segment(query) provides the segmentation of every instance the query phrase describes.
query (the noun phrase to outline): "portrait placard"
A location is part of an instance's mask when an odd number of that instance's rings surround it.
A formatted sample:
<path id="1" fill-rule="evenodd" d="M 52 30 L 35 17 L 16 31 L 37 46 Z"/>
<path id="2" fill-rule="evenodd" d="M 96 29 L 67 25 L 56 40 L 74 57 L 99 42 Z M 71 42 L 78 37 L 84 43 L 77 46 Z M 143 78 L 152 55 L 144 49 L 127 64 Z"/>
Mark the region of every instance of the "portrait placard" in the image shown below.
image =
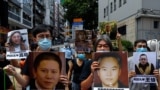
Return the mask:
<path id="1" fill-rule="evenodd" d="M 27 29 L 21 29 L 19 30 L 14 30 L 9 32 L 8 34 L 7 41 L 6 46 L 7 44 L 6 51 L 6 58 L 10 60 L 11 59 L 22 59 L 26 58 L 26 55 L 27 57 L 29 50 L 30 52 L 28 38 L 28 34 Z"/>
<path id="2" fill-rule="evenodd" d="M 33 70 L 33 64 L 36 57 L 38 55 L 44 52 L 29 52 L 29 54 L 27 58 L 27 63 L 31 66 L 29 68 L 31 72 L 30 71 L 30 76 L 33 76 L 32 70 L 33 72 L 32 68 Z M 62 67 L 61 74 L 66 74 L 66 63 L 65 56 L 64 52 L 50 52 L 53 53 L 59 56 L 60 59 L 62 63 Z"/>
<path id="3" fill-rule="evenodd" d="M 76 30 L 75 34 L 76 38 L 75 39 L 75 43 L 76 51 L 82 50 L 86 52 L 90 52 L 89 53 L 93 51 L 93 47 L 92 36 L 92 31 L 90 30 Z"/>
<path id="4" fill-rule="evenodd" d="M 94 55 L 94 60 L 98 62 L 99 68 L 95 70 L 94 75 L 94 83 L 93 90 L 129 90 L 128 81 L 128 70 L 127 57 L 128 53 L 126 52 L 95 52 Z"/>
<path id="5" fill-rule="evenodd" d="M 30 52 L 25 63 L 26 63 L 23 69 L 25 70 L 22 73 L 26 70 L 29 70 L 27 71 L 26 71 L 28 74 L 31 80 L 32 80 L 29 85 L 30 85 L 30 89 L 35 89 L 35 85 L 34 84 L 39 81 L 43 82 L 43 87 L 45 85 L 46 87 L 50 87 L 51 85 L 55 85 L 56 87 L 56 89 L 61 90 L 64 86 L 65 85 L 61 84 L 58 83 L 61 75 L 66 75 L 66 64 L 65 59 L 64 52 Z M 44 83 L 44 82 L 48 82 L 48 84 Z M 36 88 L 38 88 L 37 85 Z M 56 83 L 58 84 L 55 84 Z"/>
<path id="6" fill-rule="evenodd" d="M 153 74 L 153 72 L 156 68 L 157 60 L 156 52 L 134 52 L 133 54 L 133 58 L 132 63 L 133 63 L 132 67 L 136 74 L 135 78 L 134 76 L 133 79 L 133 83 L 156 83 L 156 78 Z"/>

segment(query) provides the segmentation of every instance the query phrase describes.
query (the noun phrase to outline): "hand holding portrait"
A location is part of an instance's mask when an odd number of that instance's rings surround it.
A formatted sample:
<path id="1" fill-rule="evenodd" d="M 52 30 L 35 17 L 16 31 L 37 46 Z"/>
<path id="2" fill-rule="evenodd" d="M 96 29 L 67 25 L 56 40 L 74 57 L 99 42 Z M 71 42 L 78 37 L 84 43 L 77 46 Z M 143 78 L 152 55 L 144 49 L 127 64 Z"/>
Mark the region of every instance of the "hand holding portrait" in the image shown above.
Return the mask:
<path id="1" fill-rule="evenodd" d="M 99 68 L 99 62 L 97 61 L 93 61 L 91 65 L 91 71 L 93 74 L 95 70 Z"/>
<path id="2" fill-rule="evenodd" d="M 16 71 L 14 67 L 15 66 L 9 65 L 8 65 L 3 68 L 8 75 L 10 75 L 15 76 L 17 72 Z"/>

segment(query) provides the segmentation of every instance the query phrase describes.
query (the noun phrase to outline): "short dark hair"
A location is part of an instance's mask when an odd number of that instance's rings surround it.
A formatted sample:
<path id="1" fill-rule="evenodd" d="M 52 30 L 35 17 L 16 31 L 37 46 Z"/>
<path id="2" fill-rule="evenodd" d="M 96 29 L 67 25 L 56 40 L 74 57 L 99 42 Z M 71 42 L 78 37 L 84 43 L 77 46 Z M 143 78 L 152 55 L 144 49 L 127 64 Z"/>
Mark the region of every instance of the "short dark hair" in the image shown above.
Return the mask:
<path id="1" fill-rule="evenodd" d="M 51 60 L 56 61 L 59 65 L 60 72 L 62 68 L 62 63 L 60 57 L 52 52 L 43 52 L 39 54 L 38 54 L 35 59 L 34 62 L 33 66 L 35 71 L 36 71 L 38 66 L 39 66 L 40 62 L 44 61 L 45 60 Z"/>
<path id="2" fill-rule="evenodd" d="M 143 39 L 138 39 L 140 40 L 136 40 L 134 43 L 134 47 L 136 47 L 138 43 L 142 42 L 140 43 L 146 43 L 146 46 L 148 46 L 147 43 L 147 41 Z"/>
<path id="3" fill-rule="evenodd" d="M 33 27 L 32 34 L 35 38 L 36 36 L 36 35 L 40 33 L 49 31 L 52 37 L 52 30 L 50 26 L 48 25 L 42 24 L 40 25 L 39 25 L 34 28 Z"/>
<path id="4" fill-rule="evenodd" d="M 147 58 L 147 55 L 145 54 L 140 54 L 139 58 L 142 56 L 146 56 Z"/>
<path id="5" fill-rule="evenodd" d="M 113 47 L 111 41 L 108 39 L 100 38 L 102 39 L 98 39 L 95 43 L 94 46 L 95 44 L 94 49 L 96 51 L 98 50 L 96 50 L 99 43 L 99 42 L 103 40 L 103 42 L 104 40 L 109 47 L 111 52 L 112 50 L 113 52 Z"/>
<path id="6" fill-rule="evenodd" d="M 122 66 L 122 57 L 116 52 L 110 52 L 108 53 L 101 53 L 101 55 L 97 57 L 99 58 L 95 59 L 98 60 L 100 63 L 103 58 L 112 57 L 116 59 L 120 67 Z"/>

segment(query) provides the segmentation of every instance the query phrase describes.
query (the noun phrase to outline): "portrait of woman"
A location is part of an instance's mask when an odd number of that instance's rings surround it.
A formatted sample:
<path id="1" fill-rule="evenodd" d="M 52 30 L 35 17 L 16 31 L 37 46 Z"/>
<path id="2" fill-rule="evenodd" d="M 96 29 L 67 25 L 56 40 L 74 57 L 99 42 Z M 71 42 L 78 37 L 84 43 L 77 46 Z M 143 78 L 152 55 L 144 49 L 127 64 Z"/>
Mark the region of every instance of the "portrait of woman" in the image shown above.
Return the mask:
<path id="1" fill-rule="evenodd" d="M 25 43 L 26 40 L 24 40 L 20 31 L 15 31 L 11 33 L 8 39 L 9 39 L 8 42 L 9 48 L 8 46 L 8 51 L 13 52 L 13 51 L 18 52 L 25 50 L 28 50 L 29 49 L 27 45 Z"/>
<path id="2" fill-rule="evenodd" d="M 86 32 L 83 30 L 77 30 L 76 33 L 76 40 L 75 45 L 76 49 L 83 49 L 85 52 L 87 49 L 87 45 L 86 36 Z"/>

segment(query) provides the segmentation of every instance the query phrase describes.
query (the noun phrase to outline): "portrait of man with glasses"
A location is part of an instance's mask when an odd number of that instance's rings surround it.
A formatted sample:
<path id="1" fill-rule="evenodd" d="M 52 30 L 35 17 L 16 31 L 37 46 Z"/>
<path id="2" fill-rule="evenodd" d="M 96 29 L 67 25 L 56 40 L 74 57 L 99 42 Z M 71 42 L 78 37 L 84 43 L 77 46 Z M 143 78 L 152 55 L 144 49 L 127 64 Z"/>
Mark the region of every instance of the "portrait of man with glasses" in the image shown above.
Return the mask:
<path id="1" fill-rule="evenodd" d="M 156 52 L 134 52 L 133 55 L 134 66 L 132 67 L 135 69 L 132 69 L 136 71 L 135 72 L 136 75 L 132 78 L 133 82 L 131 83 L 129 83 L 133 85 L 134 82 L 134 84 L 135 86 L 139 88 L 136 90 L 156 90 L 156 88 L 158 84 L 157 82 L 157 78 L 155 74 L 155 70 L 157 69 L 157 63 Z M 131 87 L 131 90 L 133 90 L 133 87 Z"/>
<path id="2" fill-rule="evenodd" d="M 147 54 L 142 53 L 141 55 L 140 53 L 139 59 L 139 63 L 137 64 L 135 64 L 135 70 L 136 74 L 137 74 L 140 75 L 138 74 L 147 75 L 153 75 L 153 72 L 155 68 L 153 64 L 149 62 L 149 60 Z"/>

